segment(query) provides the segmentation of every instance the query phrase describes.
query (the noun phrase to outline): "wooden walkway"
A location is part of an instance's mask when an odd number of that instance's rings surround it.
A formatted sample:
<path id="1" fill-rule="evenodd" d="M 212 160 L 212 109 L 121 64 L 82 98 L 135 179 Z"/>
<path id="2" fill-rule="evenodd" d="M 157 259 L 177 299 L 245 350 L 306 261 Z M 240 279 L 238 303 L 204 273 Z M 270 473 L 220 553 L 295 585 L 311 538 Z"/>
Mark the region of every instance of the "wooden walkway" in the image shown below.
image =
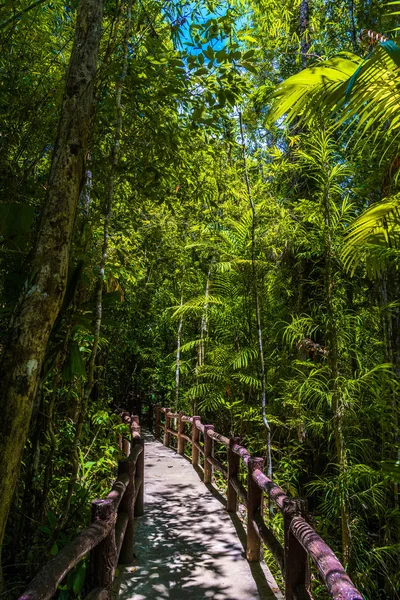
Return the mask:
<path id="1" fill-rule="evenodd" d="M 131 566 L 121 567 L 114 583 L 113 596 L 122 600 L 154 600 L 175 599 L 200 600 L 204 599 L 223 600 L 283 599 L 271 575 L 263 563 L 247 563 L 242 542 L 244 532 L 239 519 L 227 513 L 214 488 L 205 485 L 188 460 L 147 435 L 145 441 L 145 508 L 143 516 L 135 520 L 135 561 Z"/>
<path id="2" fill-rule="evenodd" d="M 263 544 L 268 547 L 284 577 L 285 599 L 290 600 L 301 598 L 312 600 L 311 587 L 310 559 L 333 600 L 363 600 L 335 554 L 306 520 L 303 500 L 290 497 L 263 473 L 264 459 L 251 455 L 238 438 L 228 438 L 215 431 L 213 425 L 202 424 L 199 416 L 187 416 L 156 405 L 154 434 L 159 440 L 163 430 L 163 443 L 156 441 L 150 434 L 142 436 L 138 416 L 124 411 L 121 415 L 123 422 L 130 427 L 128 435 L 120 435 L 119 446 L 126 458 L 118 461 L 118 476 L 108 496 L 92 501 L 92 522 L 44 565 L 21 595 L 18 600 L 51 600 L 64 579 L 86 556 L 90 555 L 90 576 L 85 583 L 85 598 L 92 600 L 152 600 L 175 599 L 199 600 L 203 599 L 228 600 L 284 600 L 274 580 L 260 557 Z M 285 542 L 283 546 L 266 525 L 262 516 L 263 494 L 267 495 L 272 503 L 283 515 Z M 228 483 L 227 511 L 222 497 L 209 483 L 213 478 L 214 468 Z M 238 499 L 242 500 L 247 512 L 246 536 L 236 513 Z M 214 453 L 216 443 L 227 452 L 228 470 Z M 184 457 L 185 443 L 191 444 L 191 462 Z M 246 469 L 244 478 L 247 482 L 247 488 L 240 482 L 239 473 L 241 467 Z M 177 454 L 171 447 L 172 438 L 177 439 Z M 204 469 L 200 477 L 199 457 L 201 453 Z M 149 422 L 151 427 L 153 411 L 149 411 Z M 190 427 L 191 435 L 185 432 L 185 427 Z"/>

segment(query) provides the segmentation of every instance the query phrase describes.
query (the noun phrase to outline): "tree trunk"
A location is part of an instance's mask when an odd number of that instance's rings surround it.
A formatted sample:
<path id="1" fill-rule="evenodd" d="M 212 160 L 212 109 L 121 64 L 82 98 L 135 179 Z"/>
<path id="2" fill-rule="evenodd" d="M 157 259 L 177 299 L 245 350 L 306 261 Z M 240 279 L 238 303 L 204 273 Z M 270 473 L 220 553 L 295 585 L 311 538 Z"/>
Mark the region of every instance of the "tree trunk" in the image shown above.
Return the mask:
<path id="1" fill-rule="evenodd" d="M 90 140 L 92 126 L 94 78 L 96 74 L 98 53 L 101 35 L 103 3 L 96 0 L 81 0 L 78 9 L 75 36 L 66 83 L 58 132 L 49 180 L 48 193 L 33 258 L 31 276 L 26 282 L 11 324 L 8 351 L 1 367 L 0 378 L 2 382 L 2 418 L 0 426 L 0 479 L 2 483 L 0 490 L 0 547 L 3 542 L 6 523 L 19 472 L 22 452 L 26 441 L 35 396 L 49 336 L 62 303 L 65 292 L 72 235 L 81 186 L 85 172 L 85 160 Z"/>
<path id="2" fill-rule="evenodd" d="M 207 277 L 205 291 L 205 303 L 203 311 L 201 320 L 200 335 L 200 343 L 198 349 L 198 369 L 204 365 L 205 355 L 205 338 L 207 334 L 208 326 L 208 301 L 210 289 L 210 282 L 212 265 L 214 260 L 212 258 L 211 263 Z"/>
<path id="3" fill-rule="evenodd" d="M 183 325 L 183 315 L 181 315 L 178 328 L 177 337 L 177 351 L 176 356 L 175 387 L 175 412 L 177 412 L 178 408 L 179 395 L 180 377 L 180 367 L 181 345 L 181 340 Z M 183 290 L 181 294 L 181 299 L 180 306 L 183 307 Z"/>
<path id="4" fill-rule="evenodd" d="M 308 53 L 311 45 L 309 31 L 309 0 L 302 0 L 300 4 L 299 29 L 300 45 L 302 65 L 303 69 L 307 67 L 307 63 Z"/>

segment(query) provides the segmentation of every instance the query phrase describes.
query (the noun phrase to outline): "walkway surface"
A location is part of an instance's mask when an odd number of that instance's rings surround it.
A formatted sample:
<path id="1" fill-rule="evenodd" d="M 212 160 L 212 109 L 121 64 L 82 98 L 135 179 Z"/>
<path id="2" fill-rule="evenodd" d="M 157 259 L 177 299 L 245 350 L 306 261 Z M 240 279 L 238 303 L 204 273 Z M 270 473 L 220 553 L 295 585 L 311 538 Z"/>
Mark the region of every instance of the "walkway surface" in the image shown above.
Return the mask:
<path id="1" fill-rule="evenodd" d="M 244 532 L 237 516 L 231 517 L 217 498 L 219 494 L 209 486 L 204 485 L 188 460 L 165 447 L 151 436 L 147 436 L 145 446 L 145 515 L 135 521 L 135 563 L 131 566 L 121 568 L 115 583 L 115 596 L 123 600 L 152 600 L 175 599 L 200 600 L 204 599 L 225 600 L 282 599 L 268 570 L 257 563 L 250 564 L 245 560 L 243 547 L 238 537 Z"/>

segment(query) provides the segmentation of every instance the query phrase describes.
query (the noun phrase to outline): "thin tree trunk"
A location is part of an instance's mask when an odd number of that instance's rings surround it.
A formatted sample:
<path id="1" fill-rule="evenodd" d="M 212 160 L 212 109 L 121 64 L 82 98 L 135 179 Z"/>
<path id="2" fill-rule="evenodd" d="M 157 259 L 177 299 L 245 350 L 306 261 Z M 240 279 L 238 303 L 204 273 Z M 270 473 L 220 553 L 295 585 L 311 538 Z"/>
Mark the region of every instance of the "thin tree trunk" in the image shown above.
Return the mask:
<path id="1" fill-rule="evenodd" d="M 243 127 L 242 113 L 239 111 L 239 120 L 245 178 L 248 195 L 252 213 L 252 271 L 253 285 L 255 300 L 258 344 L 260 365 L 262 404 L 262 416 L 267 436 L 267 469 L 268 477 L 272 479 L 273 472 L 272 467 L 271 436 L 271 430 L 266 415 L 266 379 L 265 364 L 263 350 L 263 340 L 261 318 L 260 301 L 257 282 L 257 273 L 255 261 L 255 244 L 256 222 L 257 217 L 256 210 L 252 194 L 249 176 L 247 166 L 245 141 Z"/>
<path id="2" fill-rule="evenodd" d="M 210 287 L 210 283 L 211 271 L 213 262 L 212 258 L 210 267 L 208 272 L 205 290 L 205 303 L 203 311 L 201 320 L 200 333 L 200 341 L 198 353 L 198 367 L 202 367 L 204 365 L 205 357 L 205 343 L 204 341 L 207 334 L 208 326 L 208 302 Z"/>
<path id="3" fill-rule="evenodd" d="M 6 523 L 19 472 L 23 448 L 27 438 L 32 409 L 49 336 L 62 303 L 65 292 L 72 234 L 81 187 L 85 171 L 85 159 L 90 141 L 92 125 L 94 86 L 101 33 L 103 3 L 96 0 L 80 0 L 77 17 L 75 36 L 66 83 L 58 132 L 49 180 L 48 193 L 32 263 L 31 276 L 26 282 L 12 321 L 8 351 L 1 367 L 0 378 L 2 382 L 1 402 L 0 449 L 0 547 L 3 542 Z"/>
<path id="4" fill-rule="evenodd" d="M 309 0 L 302 0 L 300 4 L 299 31 L 302 67 L 305 68 L 307 67 L 308 54 L 311 44 L 309 32 Z"/>
<path id="5" fill-rule="evenodd" d="M 181 345 L 181 340 L 183 325 L 183 315 L 181 315 L 178 328 L 177 335 L 177 346 L 176 359 L 175 382 L 175 412 L 177 412 L 178 408 L 179 395 L 180 377 L 180 367 Z M 182 308 L 183 304 L 183 289 L 181 293 L 181 298 L 180 305 Z"/>

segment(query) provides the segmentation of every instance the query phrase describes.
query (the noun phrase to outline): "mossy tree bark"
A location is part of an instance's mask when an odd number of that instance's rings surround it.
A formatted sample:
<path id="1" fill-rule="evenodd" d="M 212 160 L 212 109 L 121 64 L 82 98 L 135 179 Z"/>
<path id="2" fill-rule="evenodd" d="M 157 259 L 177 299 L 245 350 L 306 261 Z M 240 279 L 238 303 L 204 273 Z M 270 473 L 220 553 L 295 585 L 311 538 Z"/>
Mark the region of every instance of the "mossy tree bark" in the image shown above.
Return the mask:
<path id="1" fill-rule="evenodd" d="M 72 234 L 81 186 L 85 172 L 85 160 L 90 140 L 94 99 L 94 86 L 101 33 L 103 3 L 98 0 L 80 0 L 77 16 L 75 36 L 66 83 L 57 138 L 54 151 L 46 201 L 33 257 L 31 274 L 25 285 L 11 324 L 8 351 L 0 370 L 2 385 L 1 401 L 2 419 L 0 423 L 0 479 L 2 483 L 0 490 L 0 547 L 3 542 L 6 523 L 19 472 L 22 452 L 27 438 L 32 409 L 48 339 L 62 303 L 65 292 Z"/>

